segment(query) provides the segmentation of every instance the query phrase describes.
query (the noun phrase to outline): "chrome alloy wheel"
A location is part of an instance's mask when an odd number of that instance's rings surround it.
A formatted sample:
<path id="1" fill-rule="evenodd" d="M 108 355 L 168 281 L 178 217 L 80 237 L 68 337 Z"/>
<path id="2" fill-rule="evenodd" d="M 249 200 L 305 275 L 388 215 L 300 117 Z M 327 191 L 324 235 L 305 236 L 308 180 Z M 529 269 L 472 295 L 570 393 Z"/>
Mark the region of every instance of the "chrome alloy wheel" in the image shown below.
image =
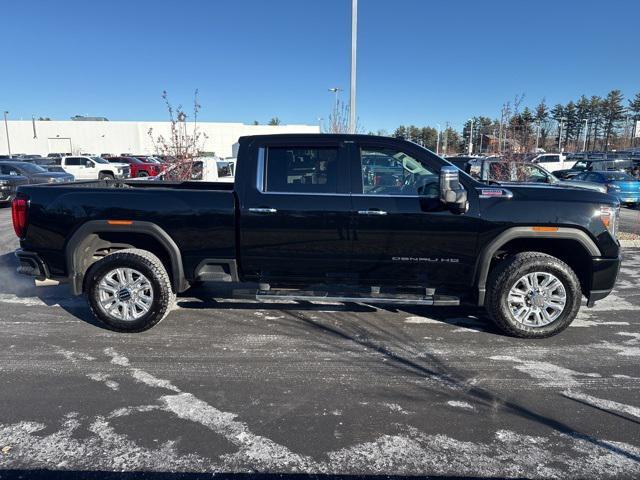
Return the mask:
<path id="1" fill-rule="evenodd" d="M 105 314 L 117 320 L 128 321 L 136 320 L 148 313 L 152 305 L 154 297 L 153 288 L 148 278 L 138 271 L 130 268 L 117 268 L 106 273 L 98 284 L 99 306 Z"/>
<path id="2" fill-rule="evenodd" d="M 510 312 L 516 321 L 528 327 L 543 327 L 555 321 L 563 312 L 567 302 L 567 294 L 564 286 L 560 280 L 552 274 L 545 272 L 533 272 L 525 275 L 515 282 L 509 292 L 507 301 Z"/>

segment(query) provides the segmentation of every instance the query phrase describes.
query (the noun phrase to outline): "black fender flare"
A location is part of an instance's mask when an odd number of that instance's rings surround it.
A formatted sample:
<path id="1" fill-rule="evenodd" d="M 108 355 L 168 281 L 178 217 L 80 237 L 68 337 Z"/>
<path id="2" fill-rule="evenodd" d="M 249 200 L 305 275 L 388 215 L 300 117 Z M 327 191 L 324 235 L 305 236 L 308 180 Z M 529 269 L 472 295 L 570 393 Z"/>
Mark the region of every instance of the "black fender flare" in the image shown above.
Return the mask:
<path id="1" fill-rule="evenodd" d="M 83 254 L 79 247 L 90 235 L 108 232 L 123 233 L 139 233 L 147 235 L 160 243 L 168 254 L 171 264 L 171 272 L 172 286 L 175 292 L 179 293 L 185 291 L 189 285 L 185 277 L 181 253 L 176 243 L 166 231 L 156 224 L 143 221 L 134 221 L 130 224 L 111 224 L 106 220 L 93 220 L 85 223 L 76 230 L 67 243 L 65 250 L 66 267 L 73 294 L 78 295 L 82 294 L 85 273 L 80 267 L 80 260 Z"/>
<path id="2" fill-rule="evenodd" d="M 484 306 L 486 293 L 486 283 L 488 278 L 491 261 L 496 252 L 509 241 L 519 238 L 545 238 L 569 240 L 576 241 L 582 245 L 592 257 L 601 256 L 601 251 L 589 235 L 583 231 L 577 228 L 567 227 L 559 227 L 554 231 L 534 231 L 532 226 L 528 227 L 513 227 L 504 231 L 496 237 L 481 251 L 476 268 L 476 281 L 478 297 L 478 306 Z"/>

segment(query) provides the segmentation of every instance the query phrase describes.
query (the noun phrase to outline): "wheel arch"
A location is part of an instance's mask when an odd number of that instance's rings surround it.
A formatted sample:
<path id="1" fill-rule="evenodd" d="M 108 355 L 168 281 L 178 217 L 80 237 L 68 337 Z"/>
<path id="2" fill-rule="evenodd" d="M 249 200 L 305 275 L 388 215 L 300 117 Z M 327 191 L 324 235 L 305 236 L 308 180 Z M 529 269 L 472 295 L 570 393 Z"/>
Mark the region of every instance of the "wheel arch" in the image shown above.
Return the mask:
<path id="1" fill-rule="evenodd" d="M 83 293 L 85 276 L 95 261 L 93 257 L 97 250 L 111 246 L 118 248 L 141 248 L 141 239 L 147 239 L 153 247 L 146 249 L 159 256 L 165 265 L 170 276 L 173 290 L 178 293 L 188 289 L 188 284 L 185 277 L 181 253 L 176 243 L 164 229 L 152 222 L 136 221 L 126 225 L 109 224 L 105 219 L 86 222 L 70 237 L 65 249 L 66 267 L 72 290 L 75 295 Z M 130 238 L 133 234 L 136 238 Z M 105 240 L 104 236 L 110 237 Z M 119 237 L 122 241 L 118 242 Z"/>
<path id="2" fill-rule="evenodd" d="M 537 231 L 530 227 L 513 227 L 504 231 L 490 242 L 481 252 L 477 261 L 475 275 L 479 307 L 485 305 L 486 285 L 489 274 L 496 263 L 496 255 L 501 251 L 512 253 L 524 251 L 537 251 L 555 256 L 563 261 L 573 268 L 579 278 L 584 292 L 589 290 L 589 277 L 583 270 L 587 263 L 582 261 L 588 257 L 596 257 L 602 254 L 600 250 L 588 234 L 578 228 L 562 227 L 552 231 Z"/>

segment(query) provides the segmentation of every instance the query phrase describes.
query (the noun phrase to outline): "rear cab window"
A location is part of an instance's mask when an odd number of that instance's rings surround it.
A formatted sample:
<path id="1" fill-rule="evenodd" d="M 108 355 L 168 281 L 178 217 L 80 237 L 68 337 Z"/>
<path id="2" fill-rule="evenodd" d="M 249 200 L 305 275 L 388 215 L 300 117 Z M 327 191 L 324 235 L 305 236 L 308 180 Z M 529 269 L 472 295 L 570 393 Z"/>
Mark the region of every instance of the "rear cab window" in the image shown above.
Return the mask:
<path id="1" fill-rule="evenodd" d="M 279 146 L 267 147 L 264 191 L 268 193 L 320 193 L 325 194 L 338 193 L 339 152 L 337 147 L 309 147 L 297 146 L 293 147 Z"/>

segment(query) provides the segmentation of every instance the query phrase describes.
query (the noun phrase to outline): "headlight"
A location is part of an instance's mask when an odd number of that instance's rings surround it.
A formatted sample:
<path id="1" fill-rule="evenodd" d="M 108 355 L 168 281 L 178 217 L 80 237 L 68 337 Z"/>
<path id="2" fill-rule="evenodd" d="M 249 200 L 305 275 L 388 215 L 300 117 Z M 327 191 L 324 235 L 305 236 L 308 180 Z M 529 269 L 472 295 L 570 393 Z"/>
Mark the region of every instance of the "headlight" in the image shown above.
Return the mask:
<path id="1" fill-rule="evenodd" d="M 620 187 L 618 185 L 612 184 L 606 184 L 606 186 L 609 190 L 618 191 L 620 190 Z"/>
<path id="2" fill-rule="evenodd" d="M 598 212 L 601 220 L 604 225 L 615 239 L 617 234 L 618 229 L 619 215 L 619 211 L 620 207 L 602 206 Z"/>

